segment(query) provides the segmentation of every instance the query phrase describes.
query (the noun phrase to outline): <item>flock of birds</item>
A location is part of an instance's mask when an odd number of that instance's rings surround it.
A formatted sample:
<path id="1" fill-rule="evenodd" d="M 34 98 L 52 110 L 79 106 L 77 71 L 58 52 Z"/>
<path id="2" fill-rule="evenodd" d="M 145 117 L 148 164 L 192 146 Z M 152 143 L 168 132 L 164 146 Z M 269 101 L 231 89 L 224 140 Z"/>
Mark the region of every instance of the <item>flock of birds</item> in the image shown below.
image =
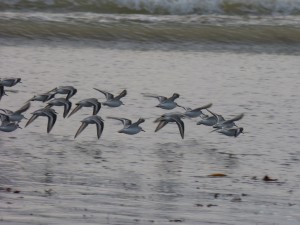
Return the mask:
<path id="1" fill-rule="evenodd" d="M 15 111 L 12 111 L 8 109 L 0 109 L 0 121 L 1 119 L 0 131 L 7 132 L 12 132 L 21 127 L 19 126 L 19 122 L 24 119 L 26 119 L 23 113 L 29 109 L 32 101 L 40 101 L 46 103 L 46 106 L 33 112 L 31 117 L 27 122 L 25 127 L 29 125 L 39 117 L 48 117 L 47 133 L 50 133 L 57 119 L 57 112 L 52 108 L 55 106 L 64 106 L 63 118 L 71 116 L 84 107 L 93 107 L 93 114 L 85 118 L 81 121 L 81 125 L 74 136 L 75 139 L 89 124 L 95 124 L 97 129 L 97 137 L 100 138 L 104 128 L 104 121 L 101 117 L 97 115 L 102 105 L 110 107 L 118 107 L 124 104 L 121 99 L 127 95 L 127 91 L 123 90 L 119 95 L 115 96 L 108 92 L 94 88 L 95 90 L 100 92 L 105 95 L 106 101 L 100 103 L 97 98 L 92 98 L 84 99 L 76 103 L 76 107 L 70 112 L 72 105 L 70 99 L 77 93 L 77 89 L 71 86 L 59 86 L 45 93 L 34 96 L 30 99 L 19 109 Z M 211 126 L 214 128 L 211 132 L 218 132 L 224 135 L 229 136 L 236 137 L 243 132 L 243 127 L 236 126 L 235 122 L 243 118 L 244 114 L 240 114 L 230 119 L 224 119 L 224 117 L 209 110 L 212 105 L 211 103 L 194 109 L 178 105 L 175 101 L 180 96 L 175 92 L 170 98 L 157 95 L 143 93 L 143 96 L 158 99 L 159 103 L 156 107 L 167 110 L 171 110 L 177 107 L 183 108 L 186 112 L 174 112 L 166 113 L 157 118 L 154 122 L 158 124 L 155 130 L 156 133 L 169 123 L 177 123 L 182 140 L 184 137 L 184 123 L 182 119 L 187 118 L 195 118 L 199 117 L 201 120 L 196 124 L 199 125 Z M 142 117 L 135 122 L 134 123 L 127 118 L 111 117 L 106 117 L 109 119 L 120 120 L 123 124 L 123 128 L 117 132 L 132 135 L 133 135 L 145 130 L 139 125 L 146 121 Z M 21 82 L 21 78 L 7 78 L 3 79 L 0 79 L 0 100 L 6 94 L 4 90 L 8 87 L 12 87 Z M 65 95 L 65 97 L 56 98 L 57 94 Z M 209 115 L 202 112 L 202 110 L 206 110 L 209 114 Z"/>

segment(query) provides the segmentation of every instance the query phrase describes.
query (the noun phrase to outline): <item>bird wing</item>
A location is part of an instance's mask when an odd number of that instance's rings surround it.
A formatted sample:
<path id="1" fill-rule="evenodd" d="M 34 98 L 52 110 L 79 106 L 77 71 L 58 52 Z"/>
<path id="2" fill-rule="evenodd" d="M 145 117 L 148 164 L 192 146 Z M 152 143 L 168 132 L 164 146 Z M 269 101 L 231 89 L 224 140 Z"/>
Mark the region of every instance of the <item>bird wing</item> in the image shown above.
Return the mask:
<path id="1" fill-rule="evenodd" d="M 16 114 L 20 114 L 26 111 L 30 108 L 31 104 L 30 102 L 26 102 L 21 108 L 15 111 Z"/>
<path id="2" fill-rule="evenodd" d="M 155 130 L 155 132 L 159 131 L 161 129 L 166 125 L 168 124 L 168 122 L 164 120 L 160 120 L 158 125 Z"/>
<path id="3" fill-rule="evenodd" d="M 221 123 L 221 122 L 225 121 L 224 117 L 221 115 L 214 113 L 208 109 L 206 107 L 206 110 L 212 114 L 217 120 L 217 123 Z"/>
<path id="4" fill-rule="evenodd" d="M 38 118 L 38 115 L 34 114 L 32 116 L 28 121 L 25 126 L 26 127 L 30 124 L 37 118 Z"/>
<path id="5" fill-rule="evenodd" d="M 141 118 L 139 118 L 138 121 L 137 120 L 134 124 L 133 122 L 132 125 L 137 125 L 137 126 L 142 123 L 145 122 L 145 119 Z"/>
<path id="6" fill-rule="evenodd" d="M 68 117 L 69 117 L 75 113 L 82 108 L 82 106 L 78 104 L 74 109 L 69 115 Z"/>
<path id="7" fill-rule="evenodd" d="M 180 134 L 183 140 L 184 138 L 184 125 L 183 121 L 179 118 L 178 117 L 174 117 L 173 119 L 176 123 L 178 126 L 180 133 Z"/>
<path id="8" fill-rule="evenodd" d="M 13 111 L 6 109 L 0 109 L 0 110 L 4 112 L 4 114 L 9 115 L 13 114 Z"/>
<path id="9" fill-rule="evenodd" d="M 58 116 L 54 113 L 46 112 L 47 117 L 48 117 L 47 132 L 47 133 L 51 133 L 50 132 L 52 129 L 56 121 L 57 117 Z"/>
<path id="10" fill-rule="evenodd" d="M 100 90 L 96 88 L 92 88 L 100 92 L 105 95 L 106 99 L 109 100 L 113 99 L 114 97 L 114 95 L 108 92 Z"/>
<path id="11" fill-rule="evenodd" d="M 66 98 L 68 100 L 77 93 L 77 89 L 73 88 L 74 87 L 69 87 L 69 91 Z"/>
<path id="12" fill-rule="evenodd" d="M 63 117 L 65 118 L 68 114 L 72 106 L 72 103 L 70 101 L 66 100 L 64 104 L 64 110 Z"/>
<path id="13" fill-rule="evenodd" d="M 196 108 L 192 110 L 189 111 L 193 112 L 197 112 L 204 109 L 210 108 L 212 105 L 212 103 L 209 103 L 209 104 Z"/>
<path id="14" fill-rule="evenodd" d="M 239 120 L 243 118 L 244 114 L 242 113 L 236 116 L 231 119 L 225 121 L 223 124 L 226 124 L 234 122 Z"/>
<path id="15" fill-rule="evenodd" d="M 166 97 L 153 94 L 149 94 L 143 93 L 141 94 L 145 97 L 157 98 L 159 101 L 160 102 L 162 102 L 168 99 L 167 97 L 166 99 Z"/>
<path id="16" fill-rule="evenodd" d="M 123 123 L 124 127 L 128 126 L 132 124 L 132 121 L 128 119 L 124 118 L 114 117 L 106 117 L 109 119 L 113 119 L 121 121 Z"/>
<path id="17" fill-rule="evenodd" d="M 88 125 L 88 123 L 84 122 L 82 122 L 81 126 L 79 128 L 74 137 L 75 139 Z"/>
<path id="18" fill-rule="evenodd" d="M 93 106 L 93 115 L 96 115 L 99 111 L 101 108 L 101 103 L 99 102 L 98 101 L 96 98 L 92 98 L 84 100 L 92 104 Z"/>
<path id="19" fill-rule="evenodd" d="M 96 122 L 97 136 L 99 140 L 100 138 L 104 128 L 104 124 L 103 121 L 99 120 L 95 121 Z"/>
<path id="20" fill-rule="evenodd" d="M 127 90 L 123 90 L 119 95 L 115 97 L 115 99 L 120 100 L 121 98 L 126 96 L 127 94 Z"/>

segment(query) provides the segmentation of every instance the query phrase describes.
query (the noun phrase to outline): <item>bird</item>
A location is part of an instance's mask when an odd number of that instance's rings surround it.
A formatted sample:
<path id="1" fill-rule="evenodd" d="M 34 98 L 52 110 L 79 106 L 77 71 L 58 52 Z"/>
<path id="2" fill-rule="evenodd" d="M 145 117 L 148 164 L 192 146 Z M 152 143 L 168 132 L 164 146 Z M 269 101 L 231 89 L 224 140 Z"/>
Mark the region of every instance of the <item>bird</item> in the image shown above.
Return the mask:
<path id="1" fill-rule="evenodd" d="M 230 128 L 223 128 L 216 131 L 227 136 L 231 136 L 236 137 L 240 134 L 245 132 L 243 132 L 244 128 L 241 127 L 234 127 Z"/>
<path id="2" fill-rule="evenodd" d="M 95 98 L 88 98 L 90 99 L 85 99 L 80 101 L 77 103 L 75 104 L 77 105 L 74 109 L 69 115 L 68 117 L 72 116 L 75 113 L 83 107 L 93 107 L 93 115 L 96 115 L 99 111 L 101 108 L 101 103 Z"/>
<path id="3" fill-rule="evenodd" d="M 27 119 L 26 118 L 22 113 L 23 113 L 29 109 L 31 104 L 29 103 L 31 102 L 26 102 L 22 107 L 15 111 L 13 111 L 6 109 L 0 109 L 0 110 L 4 112 L 4 114 L 8 116 L 10 121 L 15 122 L 19 122 L 23 119 Z"/>
<path id="4" fill-rule="evenodd" d="M 104 128 L 104 121 L 101 117 L 96 115 L 92 115 L 92 116 L 87 117 L 81 121 L 82 123 L 75 135 L 74 138 L 74 139 L 90 124 L 96 124 L 97 134 L 98 139 L 100 139 L 102 133 Z"/>
<path id="5" fill-rule="evenodd" d="M 175 101 L 180 95 L 176 93 L 175 93 L 170 97 L 169 98 L 162 96 L 153 94 L 149 94 L 143 93 L 141 94 L 145 97 L 157 98 L 159 102 L 159 103 L 156 107 L 164 109 L 169 110 L 173 109 L 178 106 L 179 107 L 183 108 L 182 106 L 178 105 Z"/>
<path id="6" fill-rule="evenodd" d="M 17 84 L 18 83 L 22 83 L 21 80 L 21 78 L 6 78 L 1 80 L 0 79 L 0 84 L 3 86 L 7 87 L 11 87 Z"/>
<path id="7" fill-rule="evenodd" d="M 45 102 L 50 100 L 55 97 L 55 94 L 57 93 L 54 93 L 50 91 L 50 92 L 45 93 L 33 96 L 32 98 L 27 101 L 38 101 Z"/>
<path id="8" fill-rule="evenodd" d="M 4 114 L 0 113 L 0 121 L 1 119 L 0 131 L 6 132 L 10 132 L 14 131 L 18 128 L 23 129 L 19 126 L 18 122 L 12 122 L 10 121 L 8 116 Z"/>
<path id="9" fill-rule="evenodd" d="M 48 102 L 47 106 L 46 107 L 46 108 L 50 108 L 54 106 L 64 106 L 64 110 L 63 117 L 65 118 L 68 114 L 72 106 L 72 104 L 68 99 L 64 98 L 56 98 Z"/>
<path id="10" fill-rule="evenodd" d="M 32 113 L 33 114 L 31 118 L 30 118 L 25 126 L 26 127 L 30 124 L 37 118 L 40 116 L 48 117 L 47 133 L 50 133 L 56 121 L 57 117 L 55 110 L 54 110 L 51 108 L 42 108 L 37 110 Z"/>
<path id="11" fill-rule="evenodd" d="M 155 120 L 154 122 L 158 122 L 159 123 L 155 130 L 155 132 L 159 131 L 161 129 L 166 125 L 169 123 L 174 122 L 176 123 L 179 129 L 182 139 L 184 139 L 184 124 L 182 120 L 180 119 L 185 117 L 184 114 L 180 113 L 172 112 L 173 113 L 168 113 L 164 114 Z"/>
<path id="12" fill-rule="evenodd" d="M 141 131 L 145 132 L 139 125 L 144 122 L 145 122 L 145 119 L 142 118 L 138 119 L 138 121 L 134 123 L 133 124 L 131 120 L 124 118 L 112 117 L 108 117 L 106 118 L 118 120 L 122 122 L 124 126 L 121 130 L 117 131 L 120 133 L 124 133 L 126 134 L 133 135 L 139 133 Z"/>
<path id="13" fill-rule="evenodd" d="M 111 107 L 118 107 L 122 105 L 124 105 L 122 101 L 120 99 L 126 96 L 127 95 L 127 91 L 125 90 L 122 91 L 118 96 L 114 97 L 114 95 L 108 92 L 95 88 L 93 88 L 93 89 L 98 91 L 105 95 L 106 99 L 106 101 L 102 103 L 103 105 Z"/>
<path id="14" fill-rule="evenodd" d="M 58 87 L 57 87 L 50 91 L 51 92 L 55 92 L 57 94 L 67 94 L 66 99 L 67 100 L 68 100 L 77 93 L 77 89 L 72 86 L 60 86 Z"/>
<path id="15" fill-rule="evenodd" d="M 193 109 L 192 109 L 188 107 L 182 107 L 186 110 L 184 114 L 185 116 L 191 118 L 195 118 L 201 116 L 201 115 L 204 116 L 204 114 L 201 110 L 209 108 L 212 106 L 212 103 L 209 103 L 209 104 Z"/>

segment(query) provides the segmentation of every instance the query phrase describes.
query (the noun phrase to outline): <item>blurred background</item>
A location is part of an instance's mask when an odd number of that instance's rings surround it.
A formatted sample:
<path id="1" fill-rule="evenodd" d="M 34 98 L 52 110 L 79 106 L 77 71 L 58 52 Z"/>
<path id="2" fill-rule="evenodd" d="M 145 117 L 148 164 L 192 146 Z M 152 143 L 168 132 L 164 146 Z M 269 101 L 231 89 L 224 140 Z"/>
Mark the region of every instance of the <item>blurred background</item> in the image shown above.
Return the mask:
<path id="1" fill-rule="evenodd" d="M 96 128 L 91 124 L 74 140 L 74 136 L 83 119 L 92 113 L 92 108 L 84 108 L 69 118 L 62 118 L 63 108 L 55 107 L 58 117 L 51 134 L 46 133 L 47 118 L 38 118 L 25 129 L 26 119 L 19 124 L 23 128 L 10 133 L 0 132 L 0 222 L 4 224 L 160 224 L 229 224 L 250 225 L 257 224 L 272 225 L 277 224 L 296 225 L 300 223 L 300 184 L 299 165 L 300 123 L 298 118 L 300 110 L 299 80 L 300 62 L 300 0 L 89 0 L 0 0 L 0 78 L 20 77 L 22 82 L 13 87 L 4 87 L 7 94 L 0 100 L 0 108 L 16 110 L 35 95 L 44 93 L 56 87 L 70 85 L 79 90 L 71 100 L 73 105 L 84 98 L 96 98 L 101 102 L 105 101 L 104 95 L 94 90 L 96 88 L 117 94 L 126 89 L 129 93 L 122 99 L 125 104 L 118 108 L 110 108 L 103 106 L 98 114 L 104 119 L 105 128 L 99 141 L 96 136 Z M 178 128 L 175 124 L 169 124 L 158 132 L 154 132 L 156 125 L 153 121 L 164 113 L 171 112 L 156 107 L 158 100 L 142 97 L 145 92 L 169 97 L 175 92 L 181 95 L 175 102 L 185 107 L 196 108 L 212 102 L 211 111 L 222 115 L 227 119 L 244 112 L 244 118 L 236 123 L 246 131 L 236 138 L 222 135 L 203 125 L 195 125 L 201 118 L 185 119 L 185 138 L 181 139 Z M 123 126 L 118 121 L 108 120 L 108 116 L 124 117 L 135 121 L 142 117 L 147 120 L 141 125 L 145 131 L 133 136 L 117 133 Z M 25 115 L 29 119 L 35 110 L 44 107 L 47 103 L 33 102 Z M 273 181 L 262 180 L 267 174 Z M 183 108 L 176 108 L 172 111 L 184 112 Z"/>

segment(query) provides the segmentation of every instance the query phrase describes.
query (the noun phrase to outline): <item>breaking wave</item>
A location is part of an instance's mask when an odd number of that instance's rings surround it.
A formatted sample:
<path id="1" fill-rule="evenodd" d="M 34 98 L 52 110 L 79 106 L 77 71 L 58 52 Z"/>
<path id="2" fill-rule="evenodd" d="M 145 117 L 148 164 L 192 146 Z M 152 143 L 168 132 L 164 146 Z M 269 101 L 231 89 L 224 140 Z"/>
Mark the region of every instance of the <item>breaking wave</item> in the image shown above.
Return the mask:
<path id="1" fill-rule="evenodd" d="M 205 15 L 211 14 L 226 15 L 272 15 L 276 14 L 285 15 L 300 15 L 300 1 L 298 0 L 245 0 L 0 0 L 0 10 L 4 11 L 9 10 L 21 10 L 65 12 L 83 12 L 128 14 L 143 14 L 166 15 L 188 15 L 192 14 Z"/>

